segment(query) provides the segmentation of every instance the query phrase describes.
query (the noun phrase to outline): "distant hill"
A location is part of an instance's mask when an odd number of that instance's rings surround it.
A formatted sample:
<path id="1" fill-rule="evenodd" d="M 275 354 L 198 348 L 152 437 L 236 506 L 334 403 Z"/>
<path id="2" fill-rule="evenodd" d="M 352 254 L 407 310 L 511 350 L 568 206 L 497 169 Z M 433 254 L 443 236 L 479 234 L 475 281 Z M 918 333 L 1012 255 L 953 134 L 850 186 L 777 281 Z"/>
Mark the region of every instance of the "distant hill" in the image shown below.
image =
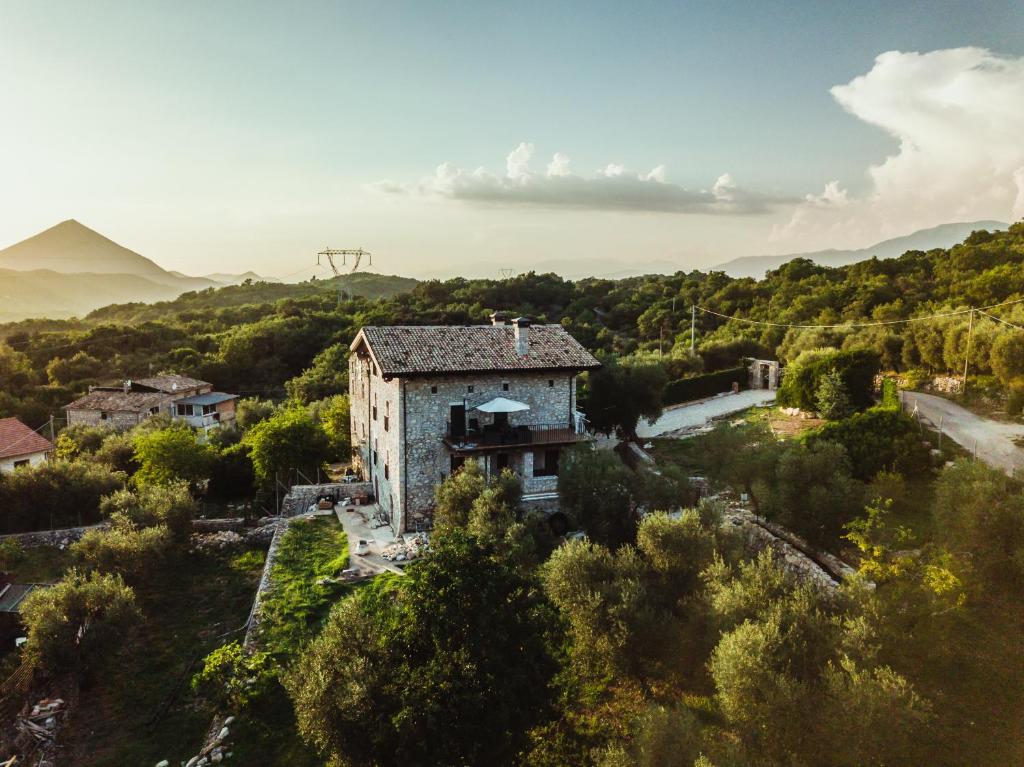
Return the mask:
<path id="1" fill-rule="evenodd" d="M 150 302 L 171 299 L 185 292 L 221 286 L 221 283 L 205 278 L 197 278 L 165 270 L 149 259 L 113 241 L 75 220 L 67 220 L 25 240 L 0 250 L 0 320 L 6 321 L 34 316 L 62 318 L 83 315 L 94 309 L 113 303 Z"/>
<path id="2" fill-rule="evenodd" d="M 243 283 L 247 280 L 254 282 L 265 282 L 272 283 L 281 282 L 280 279 L 262 276 L 252 271 L 248 271 L 241 274 L 216 273 L 203 275 L 203 278 L 223 285 L 239 285 Z"/>
<path id="3" fill-rule="evenodd" d="M 911 250 L 927 251 L 937 248 L 947 248 L 964 240 L 973 231 L 984 229 L 990 231 L 1008 229 L 1008 223 L 989 220 L 970 222 L 951 223 L 917 231 L 907 235 L 886 240 L 865 248 L 852 250 L 829 249 L 820 251 L 772 256 L 752 256 L 737 258 L 714 267 L 733 277 L 752 277 L 761 280 L 767 271 L 775 269 L 796 258 L 807 258 L 821 265 L 834 267 L 846 265 L 875 257 L 882 259 L 896 258 Z"/>

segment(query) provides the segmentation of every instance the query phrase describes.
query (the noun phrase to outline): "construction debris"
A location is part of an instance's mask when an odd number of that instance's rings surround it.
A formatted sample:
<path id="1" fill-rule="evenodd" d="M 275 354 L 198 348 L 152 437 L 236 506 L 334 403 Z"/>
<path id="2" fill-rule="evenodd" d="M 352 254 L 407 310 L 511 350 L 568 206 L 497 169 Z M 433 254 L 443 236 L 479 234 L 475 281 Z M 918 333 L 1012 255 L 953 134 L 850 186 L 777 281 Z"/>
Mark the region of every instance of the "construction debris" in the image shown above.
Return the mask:
<path id="1" fill-rule="evenodd" d="M 35 741 L 38 745 L 44 748 L 51 745 L 55 742 L 60 722 L 65 709 L 65 700 L 58 698 L 53 699 L 43 699 L 34 705 L 29 713 L 19 716 L 16 721 L 15 726 L 19 732 Z"/>
<path id="2" fill-rule="evenodd" d="M 426 554 L 429 550 L 429 539 L 426 533 L 406 534 L 401 540 L 399 540 L 383 549 L 381 554 L 382 558 L 388 561 L 397 562 L 411 561 Z"/>

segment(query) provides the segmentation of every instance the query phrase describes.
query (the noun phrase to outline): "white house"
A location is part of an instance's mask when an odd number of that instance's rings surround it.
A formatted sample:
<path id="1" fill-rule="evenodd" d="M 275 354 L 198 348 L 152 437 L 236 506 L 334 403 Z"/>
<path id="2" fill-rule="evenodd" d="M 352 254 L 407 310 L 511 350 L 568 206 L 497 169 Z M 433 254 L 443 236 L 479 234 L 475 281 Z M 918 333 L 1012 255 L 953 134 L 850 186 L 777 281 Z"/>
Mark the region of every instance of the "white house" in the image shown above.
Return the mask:
<path id="1" fill-rule="evenodd" d="M 589 438 L 576 407 L 576 376 L 582 371 L 599 367 L 599 362 L 560 325 L 533 325 L 523 317 L 504 324 L 496 314 L 491 325 L 363 327 L 351 345 L 350 370 L 351 428 L 354 461 L 373 486 L 379 504 L 397 533 L 428 523 L 434 507 L 434 487 L 470 459 L 479 460 L 488 475 L 508 468 L 520 476 L 527 495 L 556 491 L 559 459 L 562 449 Z"/>
<path id="2" fill-rule="evenodd" d="M 48 455 L 53 449 L 52 443 L 14 417 L 0 419 L 0 473 L 9 473 L 19 468 L 37 465 L 46 461 Z"/>

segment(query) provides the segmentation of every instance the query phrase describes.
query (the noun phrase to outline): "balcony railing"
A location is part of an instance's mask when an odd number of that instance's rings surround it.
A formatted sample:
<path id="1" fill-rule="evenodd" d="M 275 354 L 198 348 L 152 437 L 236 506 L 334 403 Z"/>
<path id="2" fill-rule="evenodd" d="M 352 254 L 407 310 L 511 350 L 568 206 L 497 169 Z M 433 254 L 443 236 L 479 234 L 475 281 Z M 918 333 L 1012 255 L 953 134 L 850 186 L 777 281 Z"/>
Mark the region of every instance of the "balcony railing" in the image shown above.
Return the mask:
<path id="1" fill-rule="evenodd" d="M 585 431 L 563 423 L 516 425 L 501 427 L 486 426 L 477 430 L 469 430 L 463 435 L 452 435 L 450 423 L 446 424 L 446 432 L 444 440 L 450 447 L 461 450 L 475 450 L 550 444 L 565 444 L 585 440 L 589 438 Z"/>

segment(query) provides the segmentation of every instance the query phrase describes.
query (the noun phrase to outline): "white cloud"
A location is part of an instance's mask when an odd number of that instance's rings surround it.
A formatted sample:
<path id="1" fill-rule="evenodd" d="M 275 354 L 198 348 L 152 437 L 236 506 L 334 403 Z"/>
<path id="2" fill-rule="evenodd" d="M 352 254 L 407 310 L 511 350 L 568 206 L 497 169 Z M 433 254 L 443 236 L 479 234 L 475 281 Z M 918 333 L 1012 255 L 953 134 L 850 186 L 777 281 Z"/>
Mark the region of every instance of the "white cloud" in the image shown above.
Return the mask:
<path id="1" fill-rule="evenodd" d="M 872 241 L 947 222 L 989 219 L 1012 220 L 1024 217 L 1024 58 L 999 56 L 981 48 L 957 48 L 923 53 L 886 52 L 877 57 L 871 71 L 831 90 L 833 97 L 850 114 L 887 132 L 900 143 L 896 153 L 866 170 L 871 186 L 863 197 L 853 198 L 835 182 L 828 183 L 821 195 L 808 195 L 787 224 L 776 228 L 772 236 L 779 246 L 792 243 L 805 247 L 864 245 Z"/>
<path id="2" fill-rule="evenodd" d="M 738 187 L 729 173 L 721 175 L 711 190 L 691 190 L 668 181 L 665 165 L 659 165 L 648 172 L 635 172 L 618 163 L 610 163 L 586 177 L 570 172 L 570 157 L 561 152 L 555 153 L 544 172 L 535 172 L 529 167 L 535 151 L 534 145 L 524 142 L 507 155 L 505 175 L 496 175 L 482 168 L 471 171 L 457 168 L 447 163 L 440 165 L 432 176 L 413 186 L 384 181 L 372 185 L 376 190 L 390 194 L 415 194 L 465 202 L 495 205 L 677 213 L 736 214 L 741 215 L 765 213 L 774 205 L 792 200 L 755 193 Z"/>

